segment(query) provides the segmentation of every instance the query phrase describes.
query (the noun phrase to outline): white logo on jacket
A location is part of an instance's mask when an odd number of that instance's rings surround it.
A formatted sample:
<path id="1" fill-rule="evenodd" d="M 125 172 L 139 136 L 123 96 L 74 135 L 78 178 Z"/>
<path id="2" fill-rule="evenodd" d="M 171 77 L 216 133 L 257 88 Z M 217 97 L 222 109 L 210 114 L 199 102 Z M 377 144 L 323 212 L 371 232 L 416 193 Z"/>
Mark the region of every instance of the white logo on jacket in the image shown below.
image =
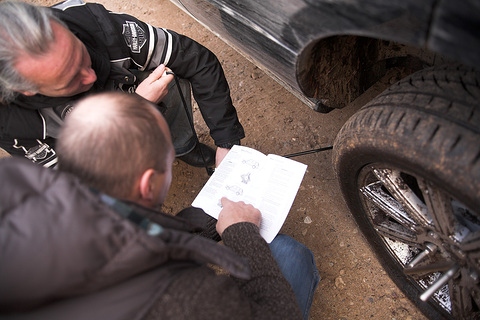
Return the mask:
<path id="1" fill-rule="evenodd" d="M 145 44 L 147 40 L 146 41 L 145 31 L 135 22 L 130 21 L 126 21 L 123 25 L 123 29 L 122 33 L 127 44 L 133 53 L 140 53 L 141 49 Z"/>

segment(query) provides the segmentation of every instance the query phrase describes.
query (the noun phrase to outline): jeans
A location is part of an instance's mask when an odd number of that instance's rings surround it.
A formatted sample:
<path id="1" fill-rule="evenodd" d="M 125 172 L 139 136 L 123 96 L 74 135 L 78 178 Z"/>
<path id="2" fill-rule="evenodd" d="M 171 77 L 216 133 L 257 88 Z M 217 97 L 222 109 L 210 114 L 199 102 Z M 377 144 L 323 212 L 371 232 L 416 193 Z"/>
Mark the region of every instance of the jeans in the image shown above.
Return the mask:
<path id="1" fill-rule="evenodd" d="M 312 304 L 314 293 L 319 281 L 319 275 L 312 252 L 305 246 L 287 235 L 279 234 L 270 244 L 272 254 L 279 266 L 281 271 L 292 287 L 303 315 L 303 319 L 308 319 L 310 308 Z"/>

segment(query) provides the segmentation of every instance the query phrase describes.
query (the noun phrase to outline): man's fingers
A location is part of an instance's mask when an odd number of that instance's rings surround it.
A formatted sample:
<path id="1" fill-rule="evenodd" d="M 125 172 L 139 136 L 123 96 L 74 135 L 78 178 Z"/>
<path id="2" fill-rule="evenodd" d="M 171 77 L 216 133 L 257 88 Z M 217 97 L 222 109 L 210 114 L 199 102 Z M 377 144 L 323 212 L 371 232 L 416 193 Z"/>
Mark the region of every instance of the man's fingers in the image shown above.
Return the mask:
<path id="1" fill-rule="evenodd" d="M 233 202 L 234 201 L 232 201 L 225 197 L 222 197 L 221 200 L 222 207 L 226 207 L 224 206 L 227 205 Z"/>
<path id="2" fill-rule="evenodd" d="M 158 80 L 161 76 L 162 78 L 163 73 L 164 73 L 166 68 L 164 68 L 166 67 L 162 64 L 153 70 L 149 77 L 151 77 L 153 81 Z"/>
<path id="3" fill-rule="evenodd" d="M 165 71 L 170 71 L 170 69 L 165 67 L 164 65 L 160 65 L 153 70 L 145 80 L 140 83 L 136 89 L 136 93 L 146 99 L 154 103 L 158 103 L 165 97 L 168 92 L 168 85 L 173 79 L 173 75 L 163 75 Z"/>
<path id="4" fill-rule="evenodd" d="M 170 69 L 166 67 L 162 64 L 163 65 L 159 65 L 156 69 L 155 68 L 149 76 L 150 83 L 152 83 L 156 81 L 161 79 L 163 77 L 169 77 L 171 76 L 166 74 L 167 71 L 171 71 Z M 170 78 L 169 80 L 171 80 Z"/>
<path id="5" fill-rule="evenodd" d="M 260 211 L 251 204 L 247 204 L 243 201 L 235 202 L 223 197 L 221 199 L 222 209 L 219 215 L 218 222 L 228 226 L 229 225 L 240 222 L 252 222 L 258 226 L 260 225 L 261 215 Z"/>

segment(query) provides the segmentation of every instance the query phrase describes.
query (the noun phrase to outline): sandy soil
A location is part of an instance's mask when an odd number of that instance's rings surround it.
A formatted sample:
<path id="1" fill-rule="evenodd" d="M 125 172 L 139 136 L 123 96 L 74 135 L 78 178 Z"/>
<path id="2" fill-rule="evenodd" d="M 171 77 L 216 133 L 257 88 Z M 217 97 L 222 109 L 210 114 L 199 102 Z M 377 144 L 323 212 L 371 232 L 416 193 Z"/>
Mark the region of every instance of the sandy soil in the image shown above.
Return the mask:
<path id="1" fill-rule="evenodd" d="M 313 251 L 321 278 L 312 306 L 310 319 L 425 319 L 387 276 L 359 231 L 340 194 L 331 162 L 331 151 L 293 158 L 308 165 L 308 169 L 290 213 L 281 231 L 303 243 Z M 389 74 L 355 101 L 343 109 L 335 110 L 328 114 L 319 114 L 310 109 L 241 55 L 167 0 L 100 0 L 106 7 L 113 11 L 129 13 L 153 25 L 170 29 L 186 35 L 205 45 L 217 55 L 222 63 L 231 88 L 232 97 L 247 135 L 242 144 L 264 152 L 282 155 L 332 145 L 336 134 L 345 121 L 364 104 L 396 79 L 396 74 Z M 174 177 L 166 205 L 167 212 L 174 213 L 191 203 L 208 178 L 204 169 L 190 167 L 177 160 L 174 164 Z M 197 131 L 201 141 L 214 146 L 199 112 L 196 108 L 194 114 Z M 36 0 L 38 4 L 50 5 L 56 1 Z"/>

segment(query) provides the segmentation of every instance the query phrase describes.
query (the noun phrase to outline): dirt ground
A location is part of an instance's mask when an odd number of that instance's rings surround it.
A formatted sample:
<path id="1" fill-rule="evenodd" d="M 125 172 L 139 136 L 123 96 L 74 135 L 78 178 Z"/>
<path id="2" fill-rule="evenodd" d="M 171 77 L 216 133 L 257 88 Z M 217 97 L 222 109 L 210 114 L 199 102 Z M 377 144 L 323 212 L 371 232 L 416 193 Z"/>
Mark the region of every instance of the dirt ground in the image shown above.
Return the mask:
<path id="1" fill-rule="evenodd" d="M 359 231 L 341 196 L 331 161 L 331 150 L 293 158 L 308 165 L 308 169 L 293 206 L 281 232 L 291 236 L 308 247 L 313 251 L 321 278 L 314 298 L 310 319 L 425 319 L 422 315 L 387 276 Z M 186 35 L 203 44 L 215 53 L 221 61 L 231 88 L 232 97 L 247 136 L 241 144 L 260 150 L 266 154 L 271 153 L 282 155 L 332 145 L 336 134 L 347 119 L 364 104 L 396 79 L 396 74 L 389 74 L 350 105 L 327 114 L 315 113 L 290 93 L 217 37 L 167 0 L 99 0 L 112 11 L 129 13 L 155 26 L 167 28 Z M 173 213 L 190 204 L 208 179 L 205 169 L 191 167 L 177 160 L 174 164 L 174 177 L 165 207 L 167 212 Z M 199 111 L 195 109 L 194 114 L 197 131 L 201 141 L 214 146 Z M 50 5 L 57 1 L 35 0 L 37 4 Z"/>

